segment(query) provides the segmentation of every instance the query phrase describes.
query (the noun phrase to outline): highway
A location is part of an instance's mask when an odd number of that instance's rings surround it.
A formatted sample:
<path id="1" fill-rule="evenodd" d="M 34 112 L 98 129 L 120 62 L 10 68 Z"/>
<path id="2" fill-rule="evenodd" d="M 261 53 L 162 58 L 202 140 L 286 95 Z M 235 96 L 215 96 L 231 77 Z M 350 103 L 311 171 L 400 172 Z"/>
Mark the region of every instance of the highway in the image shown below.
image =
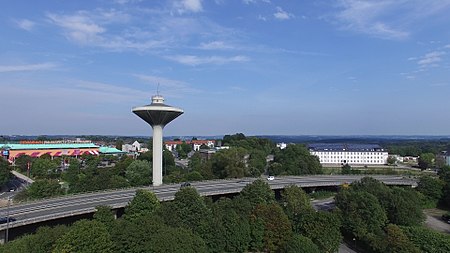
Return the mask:
<path id="1" fill-rule="evenodd" d="M 137 189 L 144 189 L 154 192 L 160 201 L 164 201 L 173 200 L 175 193 L 180 189 L 180 184 L 169 184 L 153 187 L 131 188 L 73 195 L 12 205 L 9 208 L 9 216 L 13 217 L 17 220 L 9 223 L 9 228 L 12 228 L 39 222 L 83 214 L 93 213 L 96 206 L 103 205 L 111 206 L 113 209 L 125 207 L 134 196 Z M 272 181 L 267 181 L 272 189 L 281 189 L 289 185 L 297 185 L 302 187 L 337 186 L 346 183 L 350 183 L 363 177 L 364 176 L 355 176 L 335 175 L 333 176 L 323 175 L 317 176 L 295 176 L 277 177 Z M 257 179 L 255 178 L 243 178 L 241 179 L 217 180 L 194 182 L 190 185 L 196 188 L 201 196 L 208 196 L 235 193 L 239 192 L 248 184 Z M 410 179 L 404 178 L 400 176 L 371 176 L 389 185 L 404 185 L 415 186 L 416 182 Z M 8 208 L 4 207 L 0 209 L 0 217 L 7 216 Z M 0 224 L 0 231 L 7 229 L 5 224 Z"/>

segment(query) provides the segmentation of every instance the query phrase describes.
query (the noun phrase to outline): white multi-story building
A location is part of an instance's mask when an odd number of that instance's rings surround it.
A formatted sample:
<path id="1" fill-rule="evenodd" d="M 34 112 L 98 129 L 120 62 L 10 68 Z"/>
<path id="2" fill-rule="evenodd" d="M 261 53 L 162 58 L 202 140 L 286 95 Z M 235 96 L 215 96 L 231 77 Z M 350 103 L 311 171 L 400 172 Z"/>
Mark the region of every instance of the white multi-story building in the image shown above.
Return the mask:
<path id="1" fill-rule="evenodd" d="M 380 165 L 387 164 L 388 152 L 378 145 L 372 144 L 335 144 L 337 143 L 330 144 L 319 143 L 307 145 L 311 154 L 317 156 L 319 159 L 321 164 L 338 164 L 361 165 Z"/>

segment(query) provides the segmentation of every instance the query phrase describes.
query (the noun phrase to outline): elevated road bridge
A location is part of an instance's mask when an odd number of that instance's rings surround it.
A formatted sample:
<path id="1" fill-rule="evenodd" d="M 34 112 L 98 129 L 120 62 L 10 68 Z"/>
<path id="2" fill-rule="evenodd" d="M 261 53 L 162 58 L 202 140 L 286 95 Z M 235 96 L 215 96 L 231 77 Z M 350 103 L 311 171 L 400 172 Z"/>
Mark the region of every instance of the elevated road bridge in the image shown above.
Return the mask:
<path id="1" fill-rule="evenodd" d="M 36 201 L 17 204 L 6 207 L 0 208 L 0 217 L 12 217 L 16 220 L 8 223 L 9 229 L 26 225 L 80 215 L 90 214 L 95 212 L 95 206 L 104 205 L 117 209 L 125 207 L 134 196 L 137 189 L 144 189 L 155 193 L 160 201 L 169 201 L 174 199 L 175 194 L 180 188 L 180 184 L 170 184 L 152 187 L 131 188 L 80 194 Z M 272 189 L 281 189 L 291 185 L 296 185 L 303 188 L 314 187 L 322 187 L 337 186 L 359 180 L 364 176 L 331 175 L 315 175 L 313 176 L 294 176 L 276 177 L 275 180 L 267 181 Z M 201 196 L 209 196 L 231 194 L 239 193 L 246 185 L 257 179 L 255 178 L 240 178 L 242 179 L 215 180 L 195 182 L 190 185 L 195 188 Z M 413 180 L 399 176 L 371 176 L 389 185 L 417 186 L 417 183 Z M 0 224 L 0 232 L 4 232 L 8 224 Z"/>

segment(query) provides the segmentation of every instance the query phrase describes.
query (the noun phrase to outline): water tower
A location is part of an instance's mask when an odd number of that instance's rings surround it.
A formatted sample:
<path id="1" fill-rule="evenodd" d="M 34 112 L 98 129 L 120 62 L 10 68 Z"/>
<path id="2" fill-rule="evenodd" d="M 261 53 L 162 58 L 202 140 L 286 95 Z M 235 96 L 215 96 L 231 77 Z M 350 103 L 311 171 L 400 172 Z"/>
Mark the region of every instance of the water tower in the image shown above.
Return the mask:
<path id="1" fill-rule="evenodd" d="M 152 96 L 152 104 L 133 108 L 132 111 L 141 118 L 149 124 L 153 129 L 153 185 L 158 186 L 162 184 L 162 165 L 163 135 L 163 129 L 165 125 L 166 125 L 182 114 L 184 110 L 164 104 L 164 98 L 158 94 L 159 95 Z"/>

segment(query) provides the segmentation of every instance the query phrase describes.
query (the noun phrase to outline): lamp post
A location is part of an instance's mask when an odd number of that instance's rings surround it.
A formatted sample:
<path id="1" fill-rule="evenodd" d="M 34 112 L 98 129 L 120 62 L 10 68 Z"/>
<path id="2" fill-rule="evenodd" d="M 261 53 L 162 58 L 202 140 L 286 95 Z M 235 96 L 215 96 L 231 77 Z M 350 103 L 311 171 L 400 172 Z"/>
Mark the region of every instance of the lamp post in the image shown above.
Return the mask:
<path id="1" fill-rule="evenodd" d="M 10 201 L 10 197 L 8 197 L 7 210 L 7 217 L 6 215 L 7 223 L 6 230 L 5 239 L 5 243 L 7 243 L 9 238 L 9 219 L 10 221 L 9 213 Z"/>

